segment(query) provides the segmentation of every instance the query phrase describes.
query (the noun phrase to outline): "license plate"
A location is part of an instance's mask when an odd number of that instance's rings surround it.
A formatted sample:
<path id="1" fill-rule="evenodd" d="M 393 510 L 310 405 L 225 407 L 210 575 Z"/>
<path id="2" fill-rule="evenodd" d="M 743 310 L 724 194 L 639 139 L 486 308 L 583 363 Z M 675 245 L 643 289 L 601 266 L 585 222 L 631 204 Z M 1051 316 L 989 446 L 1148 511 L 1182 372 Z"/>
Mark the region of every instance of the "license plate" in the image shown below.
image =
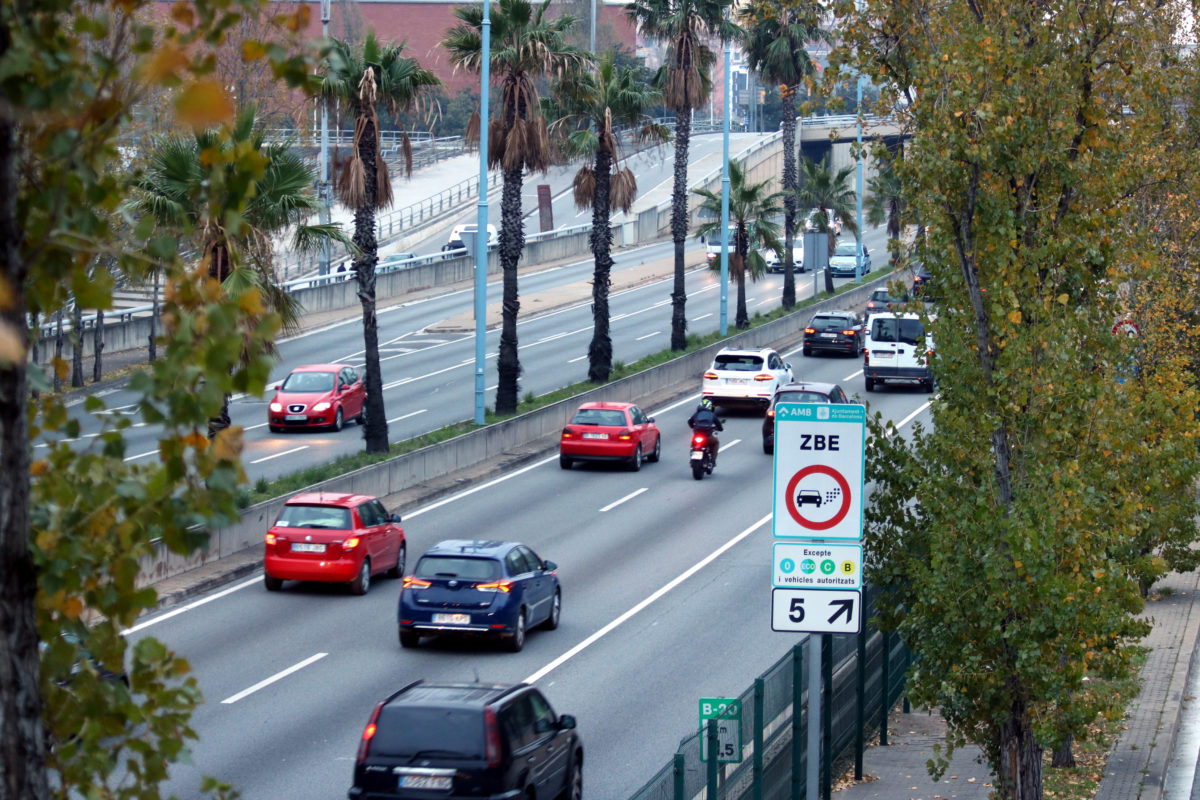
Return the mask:
<path id="1" fill-rule="evenodd" d="M 589 433 L 585 432 L 583 435 L 583 439 L 598 439 L 605 440 L 609 438 L 607 433 Z"/>
<path id="2" fill-rule="evenodd" d="M 399 788 L 416 789 L 445 790 L 450 789 L 452 785 L 450 776 L 414 775 L 401 775 L 399 781 Z"/>
<path id="3" fill-rule="evenodd" d="M 826 338 L 836 338 L 837 334 L 833 333 L 823 333 L 822 332 L 821 337 Z"/>
<path id="4" fill-rule="evenodd" d="M 696 450 L 691 452 L 690 459 L 693 460 L 702 460 L 704 456 L 703 450 Z"/>
<path id="5" fill-rule="evenodd" d="M 456 624 L 463 625 L 470 624 L 471 618 L 469 614 L 441 613 L 435 613 L 433 616 L 433 622 L 437 624 Z"/>
<path id="6" fill-rule="evenodd" d="M 747 383 L 747 379 L 743 378 L 727 378 L 725 383 L 732 385 L 743 385 Z"/>
<path id="7" fill-rule="evenodd" d="M 326 549 L 326 544 L 301 543 L 292 543 L 292 552 L 319 553 L 324 553 Z"/>
<path id="8" fill-rule="evenodd" d="M 878 359 L 885 360 L 889 360 L 893 359 L 895 355 L 894 352 L 888 351 L 873 351 L 872 356 Z"/>
<path id="9" fill-rule="evenodd" d="M 307 421 L 307 416 L 303 414 L 289 414 L 284 418 L 288 421 Z"/>

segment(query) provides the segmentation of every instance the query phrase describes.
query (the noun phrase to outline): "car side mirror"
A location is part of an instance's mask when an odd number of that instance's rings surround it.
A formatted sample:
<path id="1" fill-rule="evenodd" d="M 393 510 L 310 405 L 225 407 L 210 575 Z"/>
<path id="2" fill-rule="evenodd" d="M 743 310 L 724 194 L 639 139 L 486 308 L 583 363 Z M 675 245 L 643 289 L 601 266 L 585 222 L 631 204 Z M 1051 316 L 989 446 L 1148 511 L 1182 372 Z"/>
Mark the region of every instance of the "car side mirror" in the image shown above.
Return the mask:
<path id="1" fill-rule="evenodd" d="M 558 566 L 555 562 L 551 561 L 543 561 L 542 566 L 543 570 L 548 571 L 552 571 L 556 570 Z"/>
<path id="2" fill-rule="evenodd" d="M 564 714 L 559 717 L 558 726 L 560 730 L 571 730 L 577 728 L 577 723 L 576 718 L 572 715 Z"/>
<path id="3" fill-rule="evenodd" d="M 401 523 L 402 521 L 401 515 L 398 513 L 392 513 L 389 518 L 391 522 L 396 523 Z"/>
<path id="4" fill-rule="evenodd" d="M 646 423 L 649 424 L 655 423 L 655 418 L 653 417 L 649 417 L 646 419 Z"/>

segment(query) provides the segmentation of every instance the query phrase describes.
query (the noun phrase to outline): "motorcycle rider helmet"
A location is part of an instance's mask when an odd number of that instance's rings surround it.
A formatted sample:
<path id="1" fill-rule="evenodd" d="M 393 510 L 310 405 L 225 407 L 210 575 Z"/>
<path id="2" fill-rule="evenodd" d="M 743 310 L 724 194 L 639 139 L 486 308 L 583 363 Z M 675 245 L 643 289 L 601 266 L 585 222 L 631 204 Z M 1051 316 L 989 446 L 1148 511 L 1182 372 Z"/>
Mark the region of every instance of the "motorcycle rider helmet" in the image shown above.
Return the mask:
<path id="1" fill-rule="evenodd" d="M 700 401 L 700 407 L 707 410 L 712 411 L 714 407 L 712 400 L 706 397 Z"/>

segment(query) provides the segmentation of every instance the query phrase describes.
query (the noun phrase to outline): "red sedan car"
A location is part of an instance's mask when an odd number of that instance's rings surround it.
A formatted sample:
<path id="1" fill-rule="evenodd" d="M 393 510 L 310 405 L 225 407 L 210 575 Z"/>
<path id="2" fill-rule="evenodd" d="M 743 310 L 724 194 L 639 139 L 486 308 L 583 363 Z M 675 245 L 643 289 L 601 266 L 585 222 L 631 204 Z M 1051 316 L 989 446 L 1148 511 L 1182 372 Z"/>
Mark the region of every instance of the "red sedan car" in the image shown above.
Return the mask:
<path id="1" fill-rule="evenodd" d="M 372 576 L 383 572 L 393 578 L 402 578 L 406 559 L 406 543 L 400 515 L 388 513 L 378 499 L 364 495 L 318 493 L 304 493 L 289 499 L 265 537 L 264 580 L 267 591 L 278 591 L 285 580 L 318 581 L 347 583 L 354 594 L 362 595 L 368 591 Z"/>
<path id="2" fill-rule="evenodd" d="M 637 405 L 620 402 L 590 402 L 582 405 L 563 429 L 560 442 L 560 467 L 568 470 L 577 461 L 622 462 L 635 471 L 639 470 L 644 460 L 658 462 L 661 454 L 660 432 L 652 417 L 647 417 Z"/>
<path id="3" fill-rule="evenodd" d="M 276 389 L 276 393 L 269 406 L 268 425 L 273 433 L 292 428 L 328 428 L 340 432 L 346 420 L 353 419 L 361 425 L 365 422 L 365 383 L 354 367 L 344 364 L 321 364 L 297 367 Z"/>

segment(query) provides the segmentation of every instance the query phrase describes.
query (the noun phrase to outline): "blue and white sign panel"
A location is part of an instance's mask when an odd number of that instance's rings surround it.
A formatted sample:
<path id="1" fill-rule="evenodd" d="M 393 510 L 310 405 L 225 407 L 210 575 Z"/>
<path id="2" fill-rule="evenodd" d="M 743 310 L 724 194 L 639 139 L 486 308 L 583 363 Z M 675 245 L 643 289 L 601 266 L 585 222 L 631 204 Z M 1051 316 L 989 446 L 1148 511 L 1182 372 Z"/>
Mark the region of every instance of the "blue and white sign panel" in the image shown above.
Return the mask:
<path id="1" fill-rule="evenodd" d="M 775 542 L 773 557 L 773 587 L 787 588 L 844 589 L 861 589 L 862 546 L 858 545 L 812 543 Z"/>
<path id="2" fill-rule="evenodd" d="M 779 403 L 776 408 L 776 430 L 774 454 L 774 478 L 773 533 L 775 537 L 831 540 L 860 540 L 862 531 L 865 448 L 865 406 L 852 404 Z"/>

